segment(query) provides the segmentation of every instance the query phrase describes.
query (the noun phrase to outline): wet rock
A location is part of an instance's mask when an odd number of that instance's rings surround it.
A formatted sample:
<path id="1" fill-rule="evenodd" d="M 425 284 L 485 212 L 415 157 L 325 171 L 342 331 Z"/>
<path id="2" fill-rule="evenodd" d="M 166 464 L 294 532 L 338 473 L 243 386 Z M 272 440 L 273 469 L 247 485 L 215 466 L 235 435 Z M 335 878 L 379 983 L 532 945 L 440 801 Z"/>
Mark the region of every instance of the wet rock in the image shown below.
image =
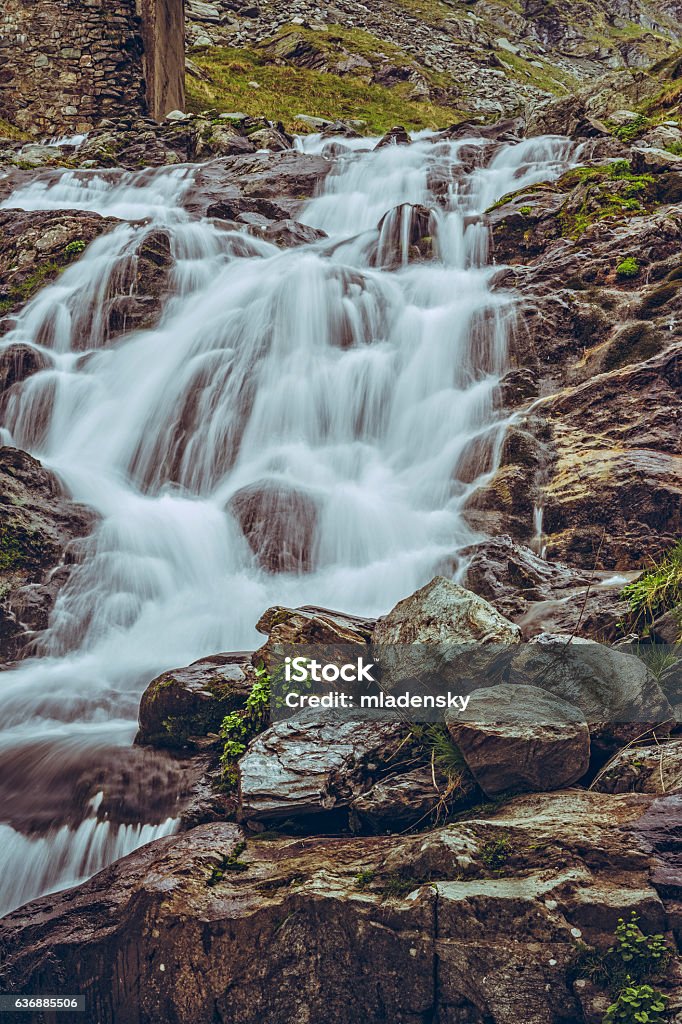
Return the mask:
<path id="1" fill-rule="evenodd" d="M 449 690 L 457 694 L 465 694 L 490 675 L 498 658 L 520 642 L 521 630 L 497 612 L 491 604 L 443 577 L 437 577 L 429 584 L 398 604 L 388 615 L 379 619 L 373 635 L 373 659 L 378 663 L 382 688 L 387 691 L 405 691 L 434 696 L 442 695 Z"/>
<path id="2" fill-rule="evenodd" d="M 504 535 L 462 550 L 461 556 L 468 561 L 465 580 L 467 588 L 487 600 L 502 614 L 520 626 L 527 640 L 543 631 L 575 633 L 580 636 L 599 636 L 614 640 L 620 633 L 620 625 L 627 615 L 630 606 L 620 597 L 623 583 L 605 573 L 594 575 L 559 562 L 549 561 L 528 548 L 514 543 L 510 537 Z"/>
<path id="3" fill-rule="evenodd" d="M 373 636 L 373 643 L 377 646 L 420 644 L 517 644 L 520 640 L 520 630 L 497 612 L 491 604 L 447 579 L 440 576 L 395 606 L 393 610 L 378 620 Z"/>
<path id="4" fill-rule="evenodd" d="M 275 154 L 260 153 L 245 157 L 210 161 L 198 170 L 185 200 L 186 207 L 193 216 L 211 216 L 234 220 L 241 212 L 258 212 L 275 221 L 296 217 L 304 202 L 314 196 L 319 186 L 331 169 L 331 162 L 320 156 L 313 156 L 297 152 Z"/>
<path id="5" fill-rule="evenodd" d="M 650 633 L 653 639 L 658 643 L 672 645 L 677 644 L 682 637 L 682 603 L 654 619 L 650 629 Z"/>
<path id="6" fill-rule="evenodd" d="M 101 234 L 112 229 L 118 222 L 110 218 L 104 218 L 94 213 L 78 211 L 28 211 L 4 209 L 0 211 L 0 333 L 2 333 L 2 316 L 16 311 L 30 299 L 38 290 L 58 277 L 62 270 L 79 258 L 88 243 Z"/>
<path id="7" fill-rule="evenodd" d="M 373 620 L 312 606 L 295 609 L 276 606 L 267 610 L 256 625 L 257 630 L 268 637 L 268 641 L 253 656 L 254 666 L 262 664 L 269 669 L 281 662 L 281 650 L 291 645 L 318 646 L 344 650 L 355 647 L 362 653 L 371 638 L 375 624 Z"/>
<path id="8" fill-rule="evenodd" d="M 0 596 L 0 661 L 15 660 L 27 653 L 27 645 L 35 639 L 34 629 L 44 628 L 58 590 L 68 575 L 69 567 L 63 563 L 77 557 L 76 539 L 90 532 L 95 516 L 88 509 L 69 500 L 57 478 L 28 454 L 12 447 L 0 448 Z"/>
<path id="9" fill-rule="evenodd" d="M 508 408 L 515 408 L 520 405 L 526 404 L 529 400 L 537 397 L 539 393 L 538 371 L 532 367 L 520 367 L 508 371 L 501 380 L 499 386 L 499 399 L 502 406 Z"/>
<path id="10" fill-rule="evenodd" d="M 173 748 L 203 748 L 209 734 L 217 734 L 226 715 L 243 708 L 255 678 L 251 665 L 251 653 L 216 654 L 184 668 L 165 672 L 150 683 L 142 696 L 139 713 L 139 729 L 136 739 L 137 744 Z"/>
<path id="11" fill-rule="evenodd" d="M 302 245 L 311 244 L 327 237 L 325 232 L 290 219 L 285 219 L 268 225 L 262 234 L 263 239 L 284 248 L 290 248 Z"/>
<path id="12" fill-rule="evenodd" d="M 456 787 L 449 785 L 449 780 L 442 776 L 428 764 L 402 774 L 393 774 L 379 780 L 366 792 L 355 798 L 350 805 L 351 817 L 351 826 L 354 832 L 377 834 L 388 832 L 401 832 L 413 827 L 425 828 L 437 820 L 441 821 L 460 806 L 464 806 L 476 790 L 473 780 L 463 772 L 460 784 Z"/>
<path id="13" fill-rule="evenodd" d="M 477 690 L 472 696 L 467 710 L 447 720 L 448 729 L 464 758 L 475 780 L 487 796 L 492 797 L 506 792 L 541 791 L 565 788 L 581 779 L 588 769 L 590 757 L 590 736 L 587 724 L 581 712 L 575 707 L 535 686 L 523 685 L 499 685 Z"/>
<path id="14" fill-rule="evenodd" d="M 624 367 L 573 388 L 566 388 L 544 407 L 552 427 L 555 459 L 550 481 L 541 487 L 548 555 L 593 566 L 598 549 L 602 567 L 628 569 L 661 556 L 682 533 L 682 473 L 677 452 L 682 406 L 682 389 L 680 381 L 680 344 L 676 344 L 652 359 Z M 648 412 L 644 420 L 640 413 L 644 407 Z"/>
<path id="15" fill-rule="evenodd" d="M 299 717 L 278 723 L 268 729 L 252 742 L 239 763 L 239 820 L 244 821 L 307 819 L 344 810 L 357 795 L 370 787 L 381 764 L 389 759 L 406 733 L 406 726 L 399 722 L 350 721 L 308 712 Z M 347 824 L 347 813 L 340 819 Z"/>
<path id="16" fill-rule="evenodd" d="M 605 793 L 619 793 L 634 792 L 661 795 L 671 795 L 682 791 L 682 739 L 671 739 L 655 745 L 635 746 L 620 751 L 599 774 L 593 786 L 597 791 Z"/>
<path id="17" fill-rule="evenodd" d="M 195 155 L 200 158 L 239 156 L 255 152 L 257 148 L 255 140 L 244 136 L 235 125 L 226 122 L 213 124 L 207 129 L 200 133 L 195 146 Z"/>
<path id="18" fill-rule="evenodd" d="M 525 122 L 523 118 L 506 118 L 489 125 L 483 124 L 479 121 L 470 119 L 459 122 L 441 133 L 443 137 L 453 140 L 475 138 L 481 138 L 494 140 L 498 142 L 513 143 L 519 141 L 524 132 Z"/>
<path id="19" fill-rule="evenodd" d="M 170 235 L 165 230 L 154 229 L 146 234 L 136 249 L 118 270 L 112 281 L 111 292 L 106 300 L 108 339 L 114 338 L 123 333 L 151 328 L 158 320 L 171 289 L 171 274 L 174 264 L 171 248 Z"/>
<path id="20" fill-rule="evenodd" d="M 404 127 L 397 126 L 390 129 L 377 144 L 375 148 L 378 150 L 387 146 L 402 145 L 409 145 L 411 141 L 410 137 Z"/>
<path id="21" fill-rule="evenodd" d="M 672 709 L 661 688 L 645 663 L 633 654 L 588 640 L 565 635 L 541 634 L 530 643 L 523 645 L 511 656 L 509 682 L 540 687 L 581 710 L 590 727 L 594 754 L 599 758 L 612 752 L 650 728 L 656 727 L 665 736 L 673 719 Z"/>
<path id="22" fill-rule="evenodd" d="M 41 370 L 50 365 L 46 356 L 29 344 L 15 344 L 0 350 L 0 404 L 3 396 L 14 385 L 22 382 Z"/>
<path id="23" fill-rule="evenodd" d="M 227 509 L 236 519 L 250 547 L 262 568 L 272 572 L 309 572 L 314 566 L 315 542 L 319 512 L 318 502 L 313 497 L 284 483 L 264 480 L 247 486 L 236 492 L 228 502 Z"/>
<path id="24" fill-rule="evenodd" d="M 260 129 L 250 134 L 249 141 L 259 150 L 264 149 L 274 152 L 281 152 L 293 149 L 293 142 L 292 138 L 276 128 L 269 127 Z"/>
<path id="25" fill-rule="evenodd" d="M 605 950 L 611 943 L 618 919 L 635 910 L 646 933 L 668 930 L 670 919 L 650 875 L 662 841 L 660 825 L 670 818 L 672 798 L 662 799 L 655 825 L 651 798 L 570 791 L 519 797 L 494 813 L 420 836 L 246 840 L 235 824 L 214 823 L 145 846 L 75 890 L 43 898 L 9 915 L 2 922 L 3 988 L 30 994 L 57 990 L 63 976 L 87 994 L 99 1024 L 136 1024 L 142 1018 L 211 1024 L 217 1016 L 243 1024 L 296 1024 L 304 1011 L 311 1021 L 346 1024 L 384 1019 L 420 1024 L 435 1012 L 444 1020 L 551 1022 L 579 1021 L 581 1012 L 573 990 L 576 936 Z M 315 958 L 292 956 L 292 949 L 315 949 Z"/>
<path id="26" fill-rule="evenodd" d="M 405 203 L 384 215 L 378 226 L 379 236 L 375 251 L 370 258 L 373 265 L 379 266 L 385 269 L 396 269 L 408 261 L 429 260 L 433 255 L 433 237 L 435 230 L 432 212 L 425 206 Z"/>

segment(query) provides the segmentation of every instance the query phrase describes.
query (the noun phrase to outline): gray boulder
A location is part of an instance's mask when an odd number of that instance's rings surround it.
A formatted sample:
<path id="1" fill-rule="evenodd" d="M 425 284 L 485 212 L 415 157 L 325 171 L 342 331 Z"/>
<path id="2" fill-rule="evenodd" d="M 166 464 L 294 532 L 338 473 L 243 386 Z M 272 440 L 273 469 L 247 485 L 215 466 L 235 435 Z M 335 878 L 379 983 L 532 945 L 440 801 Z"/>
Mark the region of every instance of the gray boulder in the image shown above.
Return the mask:
<path id="1" fill-rule="evenodd" d="M 457 687 L 457 693 L 466 693 L 476 681 L 489 678 L 496 661 L 518 645 L 521 639 L 521 629 L 507 620 L 488 602 L 442 576 L 438 576 L 411 596 L 398 603 L 389 614 L 378 620 L 373 636 L 374 656 L 381 666 L 382 681 L 385 688 L 394 689 L 402 684 L 417 682 L 434 694 L 448 687 Z"/>
<path id="2" fill-rule="evenodd" d="M 672 719 L 672 709 L 657 681 L 644 662 L 633 654 L 585 639 L 562 634 L 543 633 L 514 653 L 509 681 L 539 686 L 582 710 L 587 721 L 592 725 L 608 722 L 618 725 L 640 725 L 664 723 Z"/>
<path id="3" fill-rule="evenodd" d="M 578 781 L 587 772 L 590 756 L 590 736 L 587 724 L 580 710 L 535 686 L 514 686 L 505 684 L 479 690 L 473 695 L 466 711 L 456 716 L 448 715 L 448 729 L 479 786 L 490 797 L 512 791 L 549 791 L 566 787 Z"/>

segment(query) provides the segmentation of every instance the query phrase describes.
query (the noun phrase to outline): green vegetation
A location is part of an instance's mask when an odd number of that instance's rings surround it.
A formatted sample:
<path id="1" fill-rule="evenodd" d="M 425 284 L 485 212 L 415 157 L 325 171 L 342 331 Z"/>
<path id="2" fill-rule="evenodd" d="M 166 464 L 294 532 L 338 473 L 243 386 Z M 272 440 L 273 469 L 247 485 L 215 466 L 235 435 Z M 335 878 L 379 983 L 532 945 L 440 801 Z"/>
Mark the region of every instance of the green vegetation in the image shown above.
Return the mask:
<path id="1" fill-rule="evenodd" d="M 239 859 L 246 848 L 246 844 L 242 842 L 238 844 L 230 855 L 226 855 L 222 857 L 218 865 L 213 868 L 210 876 L 206 883 L 207 887 L 211 888 L 218 884 L 228 873 L 238 873 L 247 871 L 249 867 L 247 863 Z"/>
<path id="2" fill-rule="evenodd" d="M 220 735 L 224 743 L 221 761 L 225 783 L 233 786 L 237 781 L 236 763 L 245 751 L 250 740 L 265 728 L 267 723 L 271 693 L 271 679 L 264 668 L 256 670 L 256 679 L 242 711 L 233 712 L 225 717 L 221 726 Z"/>
<path id="3" fill-rule="evenodd" d="M 616 137 L 625 142 L 632 142 L 646 131 L 650 126 L 650 122 L 648 118 L 642 114 L 625 124 L 615 127 L 609 126 Z"/>
<path id="4" fill-rule="evenodd" d="M 608 950 L 626 970 L 629 977 L 637 983 L 653 976 L 660 976 L 670 962 L 670 953 L 662 933 L 646 936 L 640 929 L 638 923 L 638 915 L 633 911 L 628 922 L 620 918 L 615 932 L 616 944 Z"/>
<path id="5" fill-rule="evenodd" d="M 662 978 L 672 957 L 663 934 L 645 935 L 640 928 L 638 915 L 633 911 L 629 921 L 620 918 L 615 933 L 615 943 L 605 953 L 581 943 L 576 948 L 575 968 L 577 977 L 587 978 L 594 984 L 608 991 L 613 999 L 603 1020 L 603 1024 L 664 1024 L 667 997 L 650 985 L 651 980 Z"/>
<path id="6" fill-rule="evenodd" d="M 21 568 L 26 562 L 26 558 L 17 532 L 12 528 L 11 524 L 0 524 L 0 572 L 13 570 Z"/>
<path id="7" fill-rule="evenodd" d="M 401 873 L 395 873 L 387 876 L 381 888 L 382 893 L 387 898 L 401 899 L 430 880 L 428 879 L 419 878 Z"/>
<path id="8" fill-rule="evenodd" d="M 496 55 L 510 79 L 529 85 L 555 96 L 564 96 L 579 85 L 578 80 L 548 61 L 528 60 L 505 49 L 496 51 Z M 538 67 L 539 62 L 542 66 Z"/>
<path id="9" fill-rule="evenodd" d="M 570 171 L 559 180 L 559 188 L 580 188 L 576 197 L 577 205 L 567 203 L 561 213 L 562 234 L 566 237 L 578 238 L 595 223 L 610 218 L 622 218 L 645 213 L 656 205 L 655 178 L 651 175 L 633 173 L 630 163 L 624 159 L 596 167 L 584 167 Z"/>
<path id="10" fill-rule="evenodd" d="M 0 138 L 19 142 L 28 141 L 30 140 L 30 136 L 2 118 L 0 118 Z"/>
<path id="11" fill-rule="evenodd" d="M 195 49 L 191 59 L 211 78 L 208 82 L 189 76 L 187 80 L 187 109 L 194 112 L 212 108 L 227 112 L 238 111 L 258 117 L 265 112 L 270 119 L 282 122 L 287 130 L 305 132 L 311 129 L 296 118 L 301 113 L 333 120 L 347 118 L 364 120 L 369 132 L 380 133 L 399 123 L 410 130 L 445 127 L 462 116 L 462 111 L 446 98 L 437 102 L 412 98 L 415 88 L 414 81 L 400 81 L 387 86 L 369 83 L 366 79 L 388 58 L 393 65 L 416 71 L 444 97 L 452 88 L 452 78 L 424 69 L 397 47 L 362 31 L 331 26 L 327 33 L 317 33 L 303 28 L 287 29 L 257 48 L 208 47 Z M 279 54 L 290 52 L 298 39 L 329 64 L 330 72 L 297 66 Z M 364 73 L 334 74 L 334 63 L 346 59 L 349 53 L 358 55 L 371 65 Z"/>
<path id="12" fill-rule="evenodd" d="M 617 277 L 625 279 L 631 279 L 637 277 L 640 271 L 640 266 L 638 261 L 633 257 L 625 257 L 616 268 L 616 273 Z"/>
<path id="13" fill-rule="evenodd" d="M 654 565 L 636 580 L 626 586 L 623 591 L 623 596 L 629 603 L 633 618 L 633 626 L 646 629 L 657 616 L 682 604 L 682 538 L 664 557 L 659 563 Z"/>
<path id="14" fill-rule="evenodd" d="M 373 870 L 364 870 L 359 872 L 355 879 L 355 884 L 358 889 L 365 889 L 373 882 L 376 876 L 376 872 Z"/>
<path id="15" fill-rule="evenodd" d="M 610 1005 L 604 1018 L 604 1024 L 665 1024 L 665 1012 L 668 1000 L 664 995 L 647 984 L 629 985 L 622 989 L 614 1003 Z"/>
<path id="16" fill-rule="evenodd" d="M 512 852 L 512 848 L 509 839 L 505 837 L 487 841 L 481 849 L 481 859 L 484 865 L 491 870 L 498 871 L 508 862 Z"/>
<path id="17" fill-rule="evenodd" d="M 64 250 L 64 254 L 67 256 L 74 256 L 78 255 L 84 251 L 87 243 L 83 240 L 73 240 L 67 244 Z"/>

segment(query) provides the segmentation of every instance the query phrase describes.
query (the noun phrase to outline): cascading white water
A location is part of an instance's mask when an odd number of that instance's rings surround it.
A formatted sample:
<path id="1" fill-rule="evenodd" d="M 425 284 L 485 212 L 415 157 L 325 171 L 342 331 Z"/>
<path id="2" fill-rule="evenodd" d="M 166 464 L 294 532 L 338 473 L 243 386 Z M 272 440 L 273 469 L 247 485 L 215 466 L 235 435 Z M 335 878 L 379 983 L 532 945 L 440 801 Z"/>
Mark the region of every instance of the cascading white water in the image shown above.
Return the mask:
<path id="1" fill-rule="evenodd" d="M 100 747 L 131 743 L 141 689 L 156 673 L 217 651 L 242 649 L 258 641 L 253 625 L 267 605 L 313 603 L 368 614 L 382 613 L 441 570 L 457 571 L 457 550 L 477 539 L 462 517 L 463 504 L 484 475 L 493 471 L 502 433 L 493 405 L 516 309 L 511 295 L 490 289 L 494 269 L 485 265 L 487 232 L 477 216 L 502 194 L 558 174 L 570 159 L 571 145 L 560 139 L 533 140 L 499 148 L 487 141 L 445 142 L 422 138 L 410 146 L 367 151 L 373 140 L 356 141 L 335 163 L 321 196 L 305 206 L 300 219 L 327 232 L 329 240 L 288 251 L 186 216 L 181 203 L 195 172 L 184 167 L 127 175 L 70 172 L 48 184 L 30 184 L 1 204 L 6 207 L 91 210 L 127 221 L 92 244 L 77 262 L 30 303 L 0 345 L 29 344 L 39 348 L 51 365 L 15 388 L 4 408 L 3 436 L 59 473 L 76 499 L 94 507 L 102 518 L 57 602 L 40 655 L 0 678 L 0 764 L 11 764 L 39 738 L 50 754 L 41 784 L 48 789 L 59 771 L 60 750 L 82 748 L 84 763 L 96 764 Z M 173 826 L 169 818 L 121 827 L 99 820 L 91 800 L 77 822 L 62 814 L 56 797 L 47 831 L 4 824 L 0 846 L 0 912 L 44 891 L 72 883 Z M 175 263 L 172 298 L 158 326 L 110 341 L 102 312 L 111 282 L 145 233 L 161 227 L 170 234 Z M 231 511 L 253 491 L 270 496 L 273 524 L 298 551 L 297 562 L 271 573 L 254 554 Z M 410 246 L 411 226 L 419 206 L 429 208 L 434 258 L 415 263 Z M 300 148 L 321 151 L 324 140 L 311 138 Z"/>

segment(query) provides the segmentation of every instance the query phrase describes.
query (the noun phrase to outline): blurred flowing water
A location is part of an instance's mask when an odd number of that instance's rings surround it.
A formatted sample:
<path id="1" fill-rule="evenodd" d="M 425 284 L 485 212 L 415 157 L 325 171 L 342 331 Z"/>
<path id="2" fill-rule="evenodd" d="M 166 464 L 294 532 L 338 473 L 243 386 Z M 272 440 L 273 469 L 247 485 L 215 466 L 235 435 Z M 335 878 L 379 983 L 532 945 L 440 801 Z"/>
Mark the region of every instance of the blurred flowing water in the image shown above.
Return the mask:
<path id="1" fill-rule="evenodd" d="M 31 301 L 0 345 L 27 344 L 38 349 L 50 365 L 13 389 L 0 423 L 0 440 L 29 451 L 58 474 L 75 498 L 95 508 L 101 519 L 59 598 L 38 656 L 0 675 L 0 913 L 38 895 L 73 883 L 176 826 L 171 807 L 144 808 L 116 823 L 103 812 L 100 798 L 70 782 L 95 775 L 106 751 L 131 745 L 141 692 L 154 674 L 213 652 L 247 648 L 258 642 L 253 626 L 267 605 L 313 603 L 369 615 L 382 613 L 440 571 L 457 575 L 459 550 L 477 539 L 461 514 L 468 496 L 495 468 L 504 429 L 495 410 L 495 389 L 506 367 L 508 341 L 515 324 L 515 297 L 492 287 L 483 212 L 503 194 L 557 175 L 571 162 L 571 145 L 556 137 L 499 146 L 481 138 L 455 142 L 421 137 L 411 145 L 369 149 L 376 140 L 355 141 L 334 163 L 321 195 L 305 205 L 299 220 L 328 232 L 328 240 L 287 251 L 208 221 L 192 221 L 182 207 L 196 172 L 191 166 L 131 173 L 75 171 L 19 189 L 1 206 L 29 210 L 91 210 L 125 222 L 91 244 L 79 260 Z M 174 261 L 172 295 L 157 326 L 110 340 L 106 303 L 145 235 L 161 228 L 169 234 Z M 272 571 L 255 556 L 232 513 L 232 497 L 265 494 L 278 545 L 294 549 L 294 562 Z M 414 259 L 414 226 L 421 217 L 433 250 L 427 259 Z M 307 152 L 322 151 L 324 140 L 312 136 L 299 144 Z"/>

